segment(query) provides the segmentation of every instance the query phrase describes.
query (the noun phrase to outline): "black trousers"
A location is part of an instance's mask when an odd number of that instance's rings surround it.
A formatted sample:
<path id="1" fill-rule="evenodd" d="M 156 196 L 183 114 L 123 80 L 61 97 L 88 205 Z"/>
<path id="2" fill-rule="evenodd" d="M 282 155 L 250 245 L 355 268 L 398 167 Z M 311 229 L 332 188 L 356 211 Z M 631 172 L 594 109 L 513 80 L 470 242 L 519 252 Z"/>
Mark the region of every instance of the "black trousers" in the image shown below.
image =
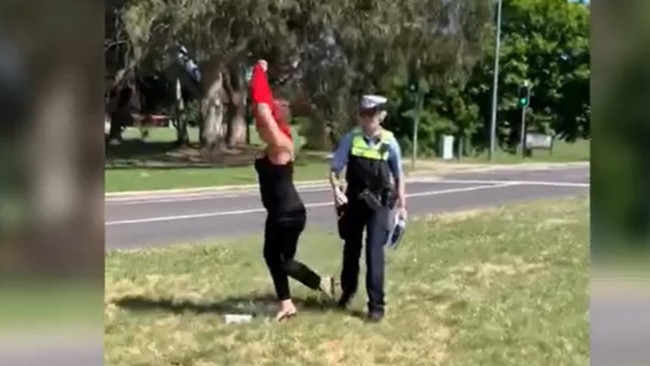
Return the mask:
<path id="1" fill-rule="evenodd" d="M 384 284 L 385 264 L 384 247 L 389 230 L 390 207 L 383 207 L 377 210 L 372 210 L 362 201 L 351 201 L 345 206 L 340 228 L 340 233 L 344 240 L 343 259 L 343 266 L 341 274 L 341 284 L 344 301 L 350 300 L 357 290 L 360 267 L 360 261 L 363 233 L 366 229 L 366 241 L 365 250 L 367 270 L 366 275 L 366 288 L 368 295 L 368 311 L 373 312 L 378 312 L 383 314 L 385 305 L 384 296 Z"/>
<path id="2" fill-rule="evenodd" d="M 269 213 L 266 220 L 264 238 L 264 247 L 263 251 L 265 260 L 271 274 L 277 296 L 280 301 L 290 299 L 291 295 L 288 280 L 289 276 L 300 282 L 311 289 L 316 290 L 320 287 L 321 278 L 318 274 L 302 263 L 296 260 L 295 257 L 299 238 L 305 227 L 306 221 L 306 213 L 303 211 L 283 214 L 275 214 Z"/>

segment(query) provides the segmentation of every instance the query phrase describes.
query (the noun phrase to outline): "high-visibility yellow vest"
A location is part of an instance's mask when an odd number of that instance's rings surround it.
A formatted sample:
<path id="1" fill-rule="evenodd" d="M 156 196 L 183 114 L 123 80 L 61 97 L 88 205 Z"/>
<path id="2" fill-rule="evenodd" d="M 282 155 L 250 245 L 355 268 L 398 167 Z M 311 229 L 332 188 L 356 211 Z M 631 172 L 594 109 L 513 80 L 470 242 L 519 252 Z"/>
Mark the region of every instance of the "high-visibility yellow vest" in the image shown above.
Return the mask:
<path id="1" fill-rule="evenodd" d="M 389 150 L 387 147 L 394 135 L 391 131 L 383 130 L 380 135 L 379 141 L 371 146 L 366 140 L 360 127 L 353 130 L 353 134 L 350 154 L 353 156 L 373 160 L 387 161 L 389 156 Z"/>

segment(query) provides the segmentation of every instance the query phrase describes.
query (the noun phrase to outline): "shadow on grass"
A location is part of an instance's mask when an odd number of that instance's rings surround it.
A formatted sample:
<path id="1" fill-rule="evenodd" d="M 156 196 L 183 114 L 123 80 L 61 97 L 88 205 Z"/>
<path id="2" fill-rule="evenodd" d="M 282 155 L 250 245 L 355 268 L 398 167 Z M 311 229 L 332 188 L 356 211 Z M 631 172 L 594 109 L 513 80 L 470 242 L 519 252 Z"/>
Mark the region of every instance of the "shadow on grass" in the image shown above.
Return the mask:
<path id="1" fill-rule="evenodd" d="M 135 312 L 162 311 L 170 312 L 176 314 L 190 313 L 201 314 L 209 313 L 222 315 L 229 314 L 251 314 L 255 316 L 274 316 L 276 309 L 277 299 L 271 294 L 260 295 L 254 294 L 249 296 L 232 297 L 216 302 L 205 302 L 189 300 L 169 298 L 156 299 L 139 296 L 127 296 L 115 301 L 114 304 L 124 309 Z M 329 303 L 313 298 L 299 299 L 301 298 L 293 298 L 294 303 L 300 312 L 322 312 L 334 309 L 334 304 Z"/>
<path id="2" fill-rule="evenodd" d="M 178 144 L 171 142 L 147 142 L 139 140 L 124 140 L 118 145 L 114 145 L 106 144 L 105 149 L 105 155 L 107 159 L 138 159 L 155 158 L 175 150 L 179 148 Z"/>
<path id="3" fill-rule="evenodd" d="M 151 169 L 169 169 L 199 168 L 244 167 L 252 165 L 252 158 L 256 149 L 255 147 L 242 147 L 217 156 L 206 158 L 202 152 L 198 144 L 192 144 L 185 146 L 180 146 L 173 142 L 147 142 L 139 140 L 123 140 L 120 145 L 105 145 L 105 170 Z"/>
<path id="4" fill-rule="evenodd" d="M 255 154 L 260 150 L 253 146 L 239 147 L 233 150 L 211 158 L 202 157 L 199 146 L 195 144 L 190 146 L 180 147 L 173 143 L 146 142 L 129 140 L 117 146 L 106 145 L 105 170 L 171 170 L 194 169 L 242 168 L 253 167 Z M 299 167 L 315 163 L 323 164 L 323 158 L 306 154 L 299 154 L 294 164 Z"/>

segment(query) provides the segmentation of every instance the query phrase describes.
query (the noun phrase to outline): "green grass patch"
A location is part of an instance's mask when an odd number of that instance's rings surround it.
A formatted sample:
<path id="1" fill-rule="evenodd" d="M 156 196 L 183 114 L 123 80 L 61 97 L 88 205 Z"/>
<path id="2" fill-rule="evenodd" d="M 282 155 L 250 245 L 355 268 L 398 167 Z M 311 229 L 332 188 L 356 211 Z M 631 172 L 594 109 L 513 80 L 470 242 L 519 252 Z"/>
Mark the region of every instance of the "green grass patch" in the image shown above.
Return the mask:
<path id="1" fill-rule="evenodd" d="M 175 142 L 177 134 L 175 129 L 171 127 L 168 128 L 155 127 L 147 129 L 147 136 L 143 137 L 140 129 L 134 128 L 127 128 L 123 131 L 122 136 L 123 140 L 135 140 L 140 139 L 150 143 L 162 143 Z M 189 138 L 191 142 L 199 142 L 199 129 L 195 127 L 189 127 L 188 132 Z"/>
<path id="2" fill-rule="evenodd" d="M 387 317 L 383 323 L 374 325 L 365 324 L 359 315 L 365 308 L 366 291 L 358 293 L 350 313 L 337 312 L 325 301 L 294 282 L 293 291 L 300 314 L 288 323 L 278 324 L 271 320 L 274 310 L 271 282 L 262 259 L 260 237 L 221 242 L 132 251 L 109 251 L 106 258 L 105 339 L 105 361 L 107 365 L 399 365 L 536 366 L 588 365 L 589 204 L 585 197 L 513 205 L 495 209 L 413 219 L 404 242 L 398 250 L 387 252 Z M 306 233 L 299 248 L 298 257 L 322 273 L 338 273 L 341 257 L 340 242 L 333 233 L 311 231 Z M 250 324 L 226 325 L 223 319 L 224 313 L 253 312 L 258 315 Z"/>
<path id="3" fill-rule="evenodd" d="M 225 168 L 217 167 L 195 168 L 142 168 L 105 170 L 105 192 L 137 191 L 146 190 L 173 189 L 248 184 L 257 184 L 257 175 L 255 170 L 251 165 L 241 167 L 229 167 Z M 314 161 L 297 162 L 295 173 L 295 179 L 305 181 L 326 179 L 329 169 L 325 161 Z"/>
<path id="4" fill-rule="evenodd" d="M 564 141 L 555 141 L 552 152 L 544 150 L 533 150 L 532 156 L 523 158 L 519 155 L 500 150 L 496 151 L 493 159 L 493 163 L 502 164 L 513 164 L 531 162 L 555 162 L 559 163 L 568 162 L 584 162 L 590 160 L 590 140 L 579 140 L 572 143 Z M 488 162 L 488 155 L 487 152 L 475 157 L 467 157 L 460 159 L 464 162 Z"/>

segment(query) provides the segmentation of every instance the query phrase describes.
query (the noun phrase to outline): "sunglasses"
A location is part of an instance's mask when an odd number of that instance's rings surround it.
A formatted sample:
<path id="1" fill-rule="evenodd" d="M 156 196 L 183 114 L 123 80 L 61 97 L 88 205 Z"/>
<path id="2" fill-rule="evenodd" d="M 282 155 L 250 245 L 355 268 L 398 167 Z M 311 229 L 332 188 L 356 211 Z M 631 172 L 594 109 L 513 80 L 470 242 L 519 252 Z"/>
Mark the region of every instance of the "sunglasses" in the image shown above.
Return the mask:
<path id="1" fill-rule="evenodd" d="M 363 109 L 359 111 L 359 115 L 363 117 L 373 117 L 377 115 L 381 112 L 381 109 L 375 108 L 371 109 Z"/>

